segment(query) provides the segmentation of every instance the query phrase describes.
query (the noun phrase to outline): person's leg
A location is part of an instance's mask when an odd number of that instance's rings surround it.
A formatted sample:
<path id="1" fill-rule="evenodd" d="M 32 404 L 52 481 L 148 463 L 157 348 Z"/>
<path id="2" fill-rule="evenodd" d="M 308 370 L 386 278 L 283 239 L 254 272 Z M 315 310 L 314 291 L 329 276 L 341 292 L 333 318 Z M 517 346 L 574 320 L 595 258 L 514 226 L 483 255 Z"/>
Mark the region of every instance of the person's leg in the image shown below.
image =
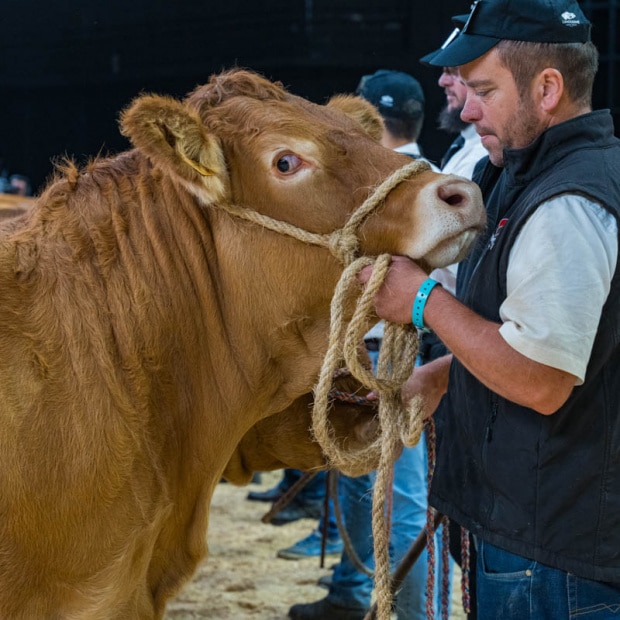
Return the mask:
<path id="1" fill-rule="evenodd" d="M 326 555 L 341 555 L 343 548 L 343 544 L 337 524 L 336 519 L 333 500 L 330 498 L 328 504 L 328 513 L 326 519 L 323 509 L 316 528 L 312 530 L 309 534 L 292 545 L 288 547 L 278 550 L 277 557 L 285 559 L 298 559 L 302 557 L 320 557 L 323 549 L 323 533 L 326 529 L 326 538 L 324 551 Z"/>
<path id="2" fill-rule="evenodd" d="M 366 474 L 358 477 L 340 476 L 341 507 L 345 517 L 346 529 L 357 556 L 366 567 L 373 571 L 374 566 L 372 524 L 372 487 L 374 480 L 374 474 Z M 328 598 L 337 604 L 364 609 L 369 609 L 373 587 L 373 578 L 359 571 L 348 554 L 345 547 L 339 564 L 335 567 Z"/>
<path id="3" fill-rule="evenodd" d="M 319 519 L 323 509 L 326 487 L 326 471 L 320 471 L 303 487 L 299 491 L 286 506 L 273 516 L 270 522 L 273 525 L 280 526 L 304 518 L 308 518 Z M 284 493 L 289 490 L 305 473 L 295 469 L 285 469 L 283 479 L 280 484 Z"/>
<path id="4" fill-rule="evenodd" d="M 326 479 L 327 471 L 319 471 L 299 492 L 295 498 L 299 501 L 310 501 L 323 500 L 326 492 Z M 304 473 L 297 470 L 292 470 L 298 472 L 300 478 Z"/>
<path id="5" fill-rule="evenodd" d="M 373 587 L 373 579 L 357 569 L 345 549 L 341 554 L 340 561 L 334 569 L 328 595 L 324 598 L 311 603 L 293 605 L 289 611 L 289 617 L 293 620 L 362 620 L 370 606 Z M 372 570 L 373 566 L 372 509 L 372 487 L 374 476 L 366 475 L 354 478 L 342 475 L 339 479 L 340 501 L 349 537 L 354 548 L 361 561 Z"/>
<path id="6" fill-rule="evenodd" d="M 329 497 L 327 517 L 323 514 L 322 514 L 319 525 L 319 530 L 322 535 L 324 528 L 326 531 L 328 541 L 329 540 L 340 540 L 340 534 L 336 517 L 333 498 Z M 334 471 L 332 475 L 338 475 Z"/>
<path id="7" fill-rule="evenodd" d="M 288 487 L 286 481 L 287 470 L 283 470 L 283 474 L 282 477 L 278 483 L 269 489 L 262 491 L 253 490 L 248 492 L 247 499 L 252 501 L 271 502 L 277 501 Z"/>
<path id="8" fill-rule="evenodd" d="M 620 584 L 611 584 L 587 580 L 503 550 L 478 539 L 477 584 L 477 601 L 479 617 L 491 620 L 569 620 L 574 618 L 593 620 L 620 618 Z"/>
<path id="9" fill-rule="evenodd" d="M 427 452 L 424 433 L 418 444 L 411 448 L 405 448 L 394 466 L 393 502 L 392 517 L 391 542 L 394 564 L 398 564 L 409 549 L 419 533 L 426 526 L 427 514 Z M 428 573 L 428 555 L 426 547 L 409 572 L 397 597 L 396 606 L 398 620 L 426 620 L 426 593 Z M 441 560 L 441 529 L 435 534 L 435 617 L 440 618 L 442 565 Z M 449 591 L 445 599 L 450 602 Z"/>

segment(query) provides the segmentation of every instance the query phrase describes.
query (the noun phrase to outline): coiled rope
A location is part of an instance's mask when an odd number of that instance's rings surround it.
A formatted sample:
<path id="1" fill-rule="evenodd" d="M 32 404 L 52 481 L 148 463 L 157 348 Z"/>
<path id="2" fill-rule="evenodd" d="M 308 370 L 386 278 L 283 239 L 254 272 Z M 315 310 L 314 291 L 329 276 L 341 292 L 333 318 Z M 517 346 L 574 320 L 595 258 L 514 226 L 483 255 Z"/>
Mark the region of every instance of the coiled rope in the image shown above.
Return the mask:
<path id="1" fill-rule="evenodd" d="M 328 234 L 312 233 L 246 208 L 228 204 L 219 205 L 231 215 L 248 220 L 273 231 L 293 237 L 304 242 L 328 248 L 345 266 L 331 302 L 331 319 L 329 345 L 314 393 L 314 407 L 312 417 L 313 433 L 332 466 L 353 476 L 366 472 L 368 462 L 379 461 L 373 496 L 373 527 L 375 562 L 375 584 L 378 620 L 390 620 L 391 605 L 388 519 L 386 513 L 386 502 L 391 486 L 392 467 L 403 446 L 414 446 L 419 440 L 423 427 L 421 398 L 415 396 L 405 409 L 401 399 L 401 387 L 412 371 L 417 351 L 417 332 L 413 326 L 386 323 L 376 374 L 365 366 L 360 356 L 363 337 L 375 319 L 373 300 L 385 278 L 391 261 L 390 255 L 384 254 L 376 258 L 358 257 L 359 243 L 357 232 L 364 220 L 382 204 L 392 189 L 404 181 L 430 168 L 427 162 L 416 160 L 400 168 L 379 184 L 343 227 Z M 357 380 L 363 385 L 381 395 L 378 411 L 381 433 L 368 447 L 352 452 L 338 446 L 328 416 L 330 405 L 330 389 L 334 373 L 343 361 Z M 373 274 L 362 293 L 356 276 L 362 268 L 374 263 Z M 357 303 L 350 323 L 345 326 L 345 310 L 357 297 Z"/>

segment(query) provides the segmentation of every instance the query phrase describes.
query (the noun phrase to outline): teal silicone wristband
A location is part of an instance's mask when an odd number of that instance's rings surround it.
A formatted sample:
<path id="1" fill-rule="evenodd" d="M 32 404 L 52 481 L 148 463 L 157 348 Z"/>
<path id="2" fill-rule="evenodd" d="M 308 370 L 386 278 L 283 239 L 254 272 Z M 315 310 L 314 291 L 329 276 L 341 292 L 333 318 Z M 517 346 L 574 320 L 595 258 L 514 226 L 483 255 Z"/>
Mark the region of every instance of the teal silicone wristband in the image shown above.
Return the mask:
<path id="1" fill-rule="evenodd" d="M 429 295 L 431 291 L 439 282 L 428 277 L 422 284 L 419 289 L 414 300 L 412 311 L 412 322 L 414 326 L 420 329 L 426 329 L 423 320 L 424 309 Z"/>

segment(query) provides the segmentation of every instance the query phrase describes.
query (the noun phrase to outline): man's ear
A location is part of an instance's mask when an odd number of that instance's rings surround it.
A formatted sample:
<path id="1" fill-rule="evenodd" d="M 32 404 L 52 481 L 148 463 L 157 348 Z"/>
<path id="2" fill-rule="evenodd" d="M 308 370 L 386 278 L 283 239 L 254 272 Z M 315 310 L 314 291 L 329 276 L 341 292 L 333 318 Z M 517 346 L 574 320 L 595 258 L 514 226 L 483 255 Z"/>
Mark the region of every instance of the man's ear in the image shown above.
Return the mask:
<path id="1" fill-rule="evenodd" d="M 549 114 L 553 114 L 559 105 L 564 93 L 564 82 L 562 74 L 556 69 L 550 68 L 546 68 L 537 76 L 537 87 L 540 98 L 540 104 L 541 110 Z"/>
<path id="2" fill-rule="evenodd" d="M 206 203 L 216 202 L 223 198 L 228 183 L 224 157 L 218 140 L 208 133 L 197 114 L 189 110 L 180 102 L 172 98 L 154 95 L 144 95 L 134 100 L 121 116 L 121 132 L 163 172 L 183 183 L 188 189 Z"/>

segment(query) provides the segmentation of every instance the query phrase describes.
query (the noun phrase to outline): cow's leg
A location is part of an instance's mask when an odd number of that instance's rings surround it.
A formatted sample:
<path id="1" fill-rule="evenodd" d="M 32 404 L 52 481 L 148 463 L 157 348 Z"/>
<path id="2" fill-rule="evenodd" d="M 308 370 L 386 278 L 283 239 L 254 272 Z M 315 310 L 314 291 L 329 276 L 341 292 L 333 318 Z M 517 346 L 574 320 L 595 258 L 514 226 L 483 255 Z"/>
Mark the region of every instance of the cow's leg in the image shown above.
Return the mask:
<path id="1" fill-rule="evenodd" d="M 198 565 L 207 553 L 206 536 L 208 525 L 208 509 L 213 490 L 209 491 L 193 495 L 196 502 L 184 504 L 180 501 L 174 512 L 166 522 L 157 541 L 149 569 L 148 582 L 154 601 L 156 617 L 163 617 L 166 602 L 175 596 L 183 585 L 192 578 Z"/>

